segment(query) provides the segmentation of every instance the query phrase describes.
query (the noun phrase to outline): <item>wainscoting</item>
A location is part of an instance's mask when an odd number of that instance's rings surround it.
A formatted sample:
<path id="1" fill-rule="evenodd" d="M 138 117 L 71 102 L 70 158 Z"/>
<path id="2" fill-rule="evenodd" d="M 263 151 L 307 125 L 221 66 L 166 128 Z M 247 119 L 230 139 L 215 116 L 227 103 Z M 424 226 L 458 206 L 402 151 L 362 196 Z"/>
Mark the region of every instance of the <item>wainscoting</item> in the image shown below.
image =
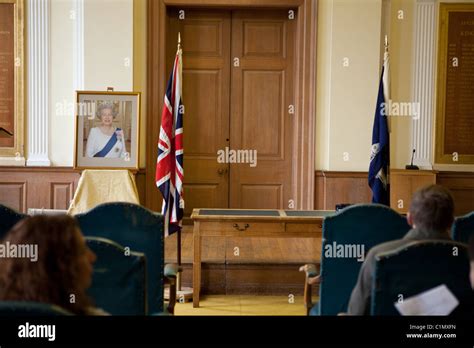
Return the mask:
<path id="1" fill-rule="evenodd" d="M 470 172 L 439 172 L 437 175 L 437 184 L 442 185 L 450 190 L 454 198 L 455 204 L 455 211 L 456 215 L 462 215 L 472 211 L 474 211 L 474 173 Z"/>
<path id="2" fill-rule="evenodd" d="M 334 210 L 337 203 L 338 204 L 371 203 L 371 191 L 368 185 L 368 172 L 350 172 L 328 171 L 316 171 L 315 176 L 315 195 L 314 210 Z"/>
<path id="3" fill-rule="evenodd" d="M 68 209 L 70 202 L 74 195 L 81 174 L 81 170 L 75 170 L 70 167 L 0 167 L 0 203 L 21 212 L 26 213 L 29 208 L 50 209 Z M 136 175 L 137 186 L 141 202 L 144 202 L 145 190 L 145 177 L 144 172 L 138 172 Z"/>
<path id="4" fill-rule="evenodd" d="M 63 209 L 67 209 L 76 189 L 81 171 L 68 167 L 0 167 L 0 203 L 22 212 L 27 212 L 28 208 Z M 352 203 L 367 203 L 371 201 L 371 192 L 367 183 L 367 172 L 315 171 L 315 195 L 314 208 L 322 210 L 333 210 L 336 204 Z M 466 172 L 438 172 L 436 182 L 450 189 L 454 197 L 456 205 L 456 215 L 461 215 L 474 210 L 474 173 Z M 137 188 L 141 202 L 145 202 L 146 191 L 145 182 L 145 170 L 141 169 L 136 175 Z"/>
<path id="5" fill-rule="evenodd" d="M 0 167 L 0 203 L 21 212 L 26 213 L 29 208 L 60 209 L 67 209 L 77 187 L 77 184 L 81 173 L 70 168 L 53 167 L 37 168 Z"/>
<path id="6" fill-rule="evenodd" d="M 367 203 L 371 201 L 371 192 L 367 182 L 368 172 L 334 172 L 316 171 L 315 176 L 315 200 L 314 205 L 316 209 L 333 210 L 336 204 L 353 203 Z M 436 182 L 450 190 L 454 198 L 456 207 L 455 212 L 457 216 L 465 214 L 474 210 L 474 173 L 470 172 L 438 172 L 436 175 Z"/>

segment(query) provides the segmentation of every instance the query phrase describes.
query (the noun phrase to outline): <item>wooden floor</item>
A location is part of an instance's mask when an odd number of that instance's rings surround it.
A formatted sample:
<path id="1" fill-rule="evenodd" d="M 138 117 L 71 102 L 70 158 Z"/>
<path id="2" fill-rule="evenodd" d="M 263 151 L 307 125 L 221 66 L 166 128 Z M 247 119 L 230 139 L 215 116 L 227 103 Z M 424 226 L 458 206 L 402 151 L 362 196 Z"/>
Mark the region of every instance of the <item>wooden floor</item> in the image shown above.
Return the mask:
<path id="1" fill-rule="evenodd" d="M 290 264 L 319 263 L 321 251 L 320 243 L 317 239 L 289 238 L 235 238 L 213 237 L 204 237 L 202 244 L 202 262 L 220 264 L 222 263 L 247 264 L 265 263 L 270 264 Z M 192 264 L 193 260 L 193 243 L 192 226 L 184 226 L 182 234 L 182 264 Z M 177 247 L 176 244 L 176 234 L 167 237 L 165 243 L 166 247 L 165 254 L 165 259 L 167 263 L 171 263 L 176 262 Z"/>
<path id="2" fill-rule="evenodd" d="M 206 296 L 201 299 L 200 308 L 193 308 L 192 303 L 177 303 L 175 309 L 175 315 L 180 316 L 184 315 L 189 316 L 201 316 L 205 315 L 224 316 L 250 316 L 254 315 L 263 316 L 302 316 L 306 315 L 302 296 L 287 297 L 285 296 L 264 296 L 234 295 L 214 295 L 212 296 Z"/>

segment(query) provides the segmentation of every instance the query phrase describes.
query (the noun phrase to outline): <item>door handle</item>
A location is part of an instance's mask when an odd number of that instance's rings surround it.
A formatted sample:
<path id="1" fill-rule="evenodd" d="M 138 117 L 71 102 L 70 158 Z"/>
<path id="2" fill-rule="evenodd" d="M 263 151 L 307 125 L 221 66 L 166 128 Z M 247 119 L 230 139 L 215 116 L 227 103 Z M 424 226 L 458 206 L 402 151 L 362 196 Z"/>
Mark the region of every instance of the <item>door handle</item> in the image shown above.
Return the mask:
<path id="1" fill-rule="evenodd" d="M 221 176 L 228 173 L 228 169 L 226 168 L 221 168 L 217 170 L 218 175 Z"/>
<path id="2" fill-rule="evenodd" d="M 235 224 L 237 223 L 233 224 L 233 227 L 237 230 L 241 232 L 246 231 L 250 226 L 249 224 L 245 224 L 244 227 L 240 227 L 239 224 Z"/>

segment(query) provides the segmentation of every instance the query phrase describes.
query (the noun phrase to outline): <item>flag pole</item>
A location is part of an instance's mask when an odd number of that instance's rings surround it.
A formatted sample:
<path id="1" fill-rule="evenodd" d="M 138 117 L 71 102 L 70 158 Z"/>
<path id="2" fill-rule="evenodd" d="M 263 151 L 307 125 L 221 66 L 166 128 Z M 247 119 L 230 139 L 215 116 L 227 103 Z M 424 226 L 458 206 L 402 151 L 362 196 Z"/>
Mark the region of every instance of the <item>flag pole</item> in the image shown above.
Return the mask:
<path id="1" fill-rule="evenodd" d="M 181 243 L 182 231 L 181 225 L 177 232 L 177 262 L 179 267 L 179 271 L 177 275 L 177 301 L 181 303 L 186 302 L 192 300 L 193 296 L 193 289 L 189 287 L 182 287 L 181 277 L 182 273 L 181 263 L 182 261 L 182 247 Z M 181 40 L 180 31 L 178 34 L 178 39 L 177 52 L 180 56 L 182 55 Z"/>
<path id="2" fill-rule="evenodd" d="M 181 227 L 180 227 L 177 232 L 177 257 L 178 269 L 181 269 Z M 177 292 L 181 291 L 181 271 L 179 271 L 177 277 Z M 181 48 L 181 42 L 180 31 L 178 34 L 178 41 L 177 48 L 178 54 L 180 54 Z"/>

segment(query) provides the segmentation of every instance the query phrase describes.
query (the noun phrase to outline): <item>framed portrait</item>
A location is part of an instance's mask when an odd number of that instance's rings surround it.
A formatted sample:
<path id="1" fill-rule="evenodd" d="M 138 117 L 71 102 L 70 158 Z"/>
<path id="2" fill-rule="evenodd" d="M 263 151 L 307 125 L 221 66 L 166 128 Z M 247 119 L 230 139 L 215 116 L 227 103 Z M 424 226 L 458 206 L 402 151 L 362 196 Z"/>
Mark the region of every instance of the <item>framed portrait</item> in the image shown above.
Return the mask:
<path id="1" fill-rule="evenodd" d="M 75 154 L 74 167 L 81 169 L 138 169 L 139 151 L 140 93 L 126 92 L 111 92 L 77 91 L 75 139 Z"/>

